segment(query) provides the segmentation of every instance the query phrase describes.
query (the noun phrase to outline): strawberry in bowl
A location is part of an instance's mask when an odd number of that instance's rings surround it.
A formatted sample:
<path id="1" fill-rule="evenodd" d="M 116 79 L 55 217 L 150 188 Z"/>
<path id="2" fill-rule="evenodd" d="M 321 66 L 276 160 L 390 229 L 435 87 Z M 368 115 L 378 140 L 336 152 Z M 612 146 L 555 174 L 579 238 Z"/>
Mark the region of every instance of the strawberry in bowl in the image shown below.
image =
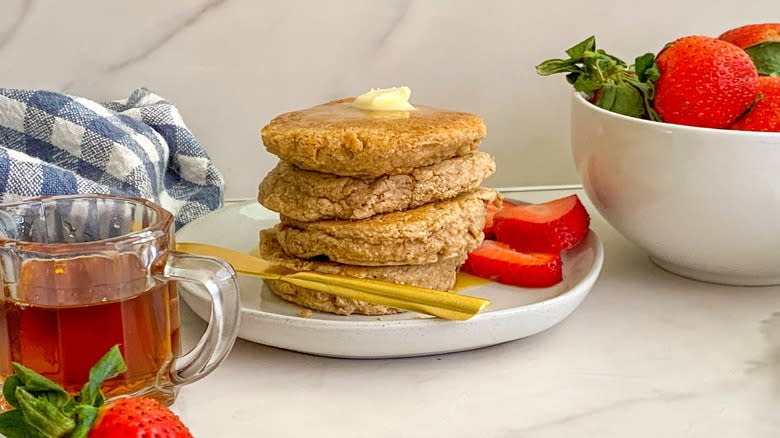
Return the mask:
<path id="1" fill-rule="evenodd" d="M 718 38 L 742 48 L 752 59 L 757 69 L 759 74 L 769 76 L 780 77 L 780 23 L 760 23 L 742 26 L 729 30 L 720 35 Z"/>
<path id="2" fill-rule="evenodd" d="M 649 52 L 637 57 L 631 65 L 597 47 L 594 37 L 590 37 L 567 50 L 568 58 L 547 60 L 536 66 L 537 73 L 544 76 L 565 73 L 567 81 L 591 103 L 606 110 L 627 116 L 666 123 L 708 128 L 768 131 L 767 125 L 757 126 L 736 122 L 761 102 L 765 93 L 759 93 L 760 76 L 780 77 L 780 23 L 743 26 L 724 33 L 718 38 L 699 35 L 684 36 L 667 44 L 656 53 Z M 767 115 L 767 108 L 762 108 L 761 114 Z"/>
<path id="3" fill-rule="evenodd" d="M 780 165 L 780 108 L 776 72 L 767 68 L 780 60 L 773 33 L 763 24 L 760 33 L 749 27 L 759 37 L 739 38 L 729 31 L 718 37 L 696 35 L 680 37 L 654 52 L 638 56 L 632 64 L 614 61 L 619 81 L 592 75 L 594 66 L 609 66 L 615 57 L 595 48 L 595 40 L 589 38 L 586 50 L 566 52 L 570 58 L 544 61 L 536 69 L 541 74 L 567 73 L 567 80 L 574 85 L 571 110 L 571 144 L 575 166 L 586 193 L 599 213 L 626 238 L 645 250 L 657 265 L 676 274 L 703 281 L 739 285 L 780 285 L 780 266 L 775 259 L 780 242 L 780 203 L 776 202 L 780 187 L 777 170 Z M 748 49 L 761 46 L 760 56 Z M 603 92 L 618 86 L 619 92 Z"/>

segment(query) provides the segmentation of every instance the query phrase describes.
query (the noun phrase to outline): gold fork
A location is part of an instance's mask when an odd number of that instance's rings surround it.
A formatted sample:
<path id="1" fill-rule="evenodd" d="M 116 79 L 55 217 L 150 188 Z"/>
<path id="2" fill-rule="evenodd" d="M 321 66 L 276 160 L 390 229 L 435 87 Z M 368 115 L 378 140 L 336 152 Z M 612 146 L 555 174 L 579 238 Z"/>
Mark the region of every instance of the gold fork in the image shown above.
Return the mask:
<path id="1" fill-rule="evenodd" d="M 278 266 L 259 257 L 217 246 L 199 243 L 177 243 L 177 251 L 220 258 L 230 264 L 237 273 L 268 279 L 284 281 L 294 285 L 335 295 L 435 316 L 440 318 L 452 320 L 467 320 L 487 307 L 491 302 L 485 299 L 411 286 L 403 285 L 381 281 L 307 271 L 297 272 Z"/>

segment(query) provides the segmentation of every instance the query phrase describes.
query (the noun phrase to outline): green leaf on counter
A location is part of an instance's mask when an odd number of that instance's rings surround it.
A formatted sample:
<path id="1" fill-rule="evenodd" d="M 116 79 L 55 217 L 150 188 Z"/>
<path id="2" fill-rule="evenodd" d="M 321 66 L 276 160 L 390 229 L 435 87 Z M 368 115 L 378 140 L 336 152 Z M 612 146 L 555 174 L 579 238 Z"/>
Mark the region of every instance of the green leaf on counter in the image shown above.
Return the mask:
<path id="1" fill-rule="evenodd" d="M 99 386 L 106 380 L 126 371 L 126 365 L 117 346 L 113 346 L 90 370 L 89 380 L 76 398 L 71 397 L 62 387 L 34 371 L 18 363 L 13 363 L 15 374 L 6 379 L 3 386 L 3 394 L 7 402 L 17 409 L 0 414 L 0 434 L 10 438 L 85 438 L 97 417 L 98 407 L 105 402 Z"/>
<path id="2" fill-rule="evenodd" d="M 66 395 L 67 395 L 66 391 L 59 385 L 49 379 L 30 369 L 18 363 L 13 363 L 13 367 L 15 372 L 15 376 L 19 379 L 26 390 L 33 392 L 39 392 L 39 391 L 60 393 Z"/>
<path id="3" fill-rule="evenodd" d="M 30 369 L 18 363 L 14 362 L 12 365 L 16 373 L 4 381 L 3 394 L 7 402 L 14 407 L 20 407 L 17 399 L 18 389 L 23 389 L 34 397 L 46 399 L 50 403 L 59 408 L 66 406 L 71 399 L 68 393 L 59 385 L 49 379 Z"/>
<path id="4" fill-rule="evenodd" d="M 59 438 L 67 435 L 74 429 L 75 425 L 74 420 L 65 414 L 55 405 L 51 403 L 45 398 L 38 398 L 19 386 L 16 390 L 16 396 L 19 403 L 19 409 L 23 413 L 25 421 L 42 435 L 46 437 Z"/>
<path id="5" fill-rule="evenodd" d="M 18 386 L 22 385 L 20 379 L 16 375 L 12 375 L 5 380 L 3 384 L 3 396 L 6 402 L 12 406 L 18 409 L 18 401 L 16 400 L 15 391 Z"/>
<path id="6" fill-rule="evenodd" d="M 70 438 L 85 438 L 88 436 L 89 432 L 96 420 L 98 415 L 98 408 L 86 405 L 79 405 L 76 409 L 75 413 L 76 421 L 76 425 L 71 433 Z"/>
<path id="7" fill-rule="evenodd" d="M 0 433 L 7 438 L 47 438 L 27 423 L 21 410 L 17 409 L 0 414 Z"/>

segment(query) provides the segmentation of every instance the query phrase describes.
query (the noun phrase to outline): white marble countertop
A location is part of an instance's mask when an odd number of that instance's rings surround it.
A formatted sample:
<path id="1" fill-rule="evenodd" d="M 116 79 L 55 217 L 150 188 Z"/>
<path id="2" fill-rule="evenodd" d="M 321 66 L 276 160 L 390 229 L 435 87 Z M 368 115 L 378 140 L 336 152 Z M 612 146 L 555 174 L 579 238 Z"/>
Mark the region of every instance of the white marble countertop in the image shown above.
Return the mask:
<path id="1" fill-rule="evenodd" d="M 592 227 L 604 242 L 606 257 L 602 275 L 583 304 L 567 319 L 550 330 L 529 338 L 470 352 L 402 359 L 356 360 L 326 358 L 296 353 L 238 340 L 226 362 L 206 379 L 182 389 L 175 408 L 197 437 L 489 437 L 549 438 L 554 437 L 708 437 L 780 437 L 780 287 L 730 287 L 697 282 L 675 276 L 653 265 L 642 251 L 616 233 L 595 211 L 581 191 L 577 191 L 592 214 Z M 183 329 L 186 346 L 202 332 L 204 324 L 184 306 Z M 534 202 L 565 195 L 569 191 L 521 193 L 514 197 Z"/>

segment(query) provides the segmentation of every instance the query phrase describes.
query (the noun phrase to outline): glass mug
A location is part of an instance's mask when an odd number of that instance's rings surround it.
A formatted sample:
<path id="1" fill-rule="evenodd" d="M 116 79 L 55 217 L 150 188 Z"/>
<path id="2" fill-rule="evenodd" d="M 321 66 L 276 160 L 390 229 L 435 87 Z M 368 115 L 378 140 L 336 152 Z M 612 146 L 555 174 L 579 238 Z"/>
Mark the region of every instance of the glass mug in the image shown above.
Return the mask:
<path id="1" fill-rule="evenodd" d="M 11 361 L 19 362 L 62 385 L 69 392 L 77 392 L 87 380 L 90 367 L 115 344 L 119 344 L 128 368 L 126 372 L 102 385 L 106 398 L 132 394 L 153 397 L 168 405 L 174 401 L 180 385 L 193 382 L 212 372 L 228 354 L 235 340 L 238 328 L 239 308 L 237 277 L 231 267 L 221 260 L 175 252 L 174 219 L 168 211 L 146 200 L 104 195 L 67 195 L 0 205 L 0 283 L 3 289 L 0 311 L 0 383 L 13 373 Z M 190 352 L 181 357 L 178 282 L 188 282 L 205 289 L 212 298 L 212 312 L 206 332 Z M 0 411 L 9 408 L 0 399 Z"/>

